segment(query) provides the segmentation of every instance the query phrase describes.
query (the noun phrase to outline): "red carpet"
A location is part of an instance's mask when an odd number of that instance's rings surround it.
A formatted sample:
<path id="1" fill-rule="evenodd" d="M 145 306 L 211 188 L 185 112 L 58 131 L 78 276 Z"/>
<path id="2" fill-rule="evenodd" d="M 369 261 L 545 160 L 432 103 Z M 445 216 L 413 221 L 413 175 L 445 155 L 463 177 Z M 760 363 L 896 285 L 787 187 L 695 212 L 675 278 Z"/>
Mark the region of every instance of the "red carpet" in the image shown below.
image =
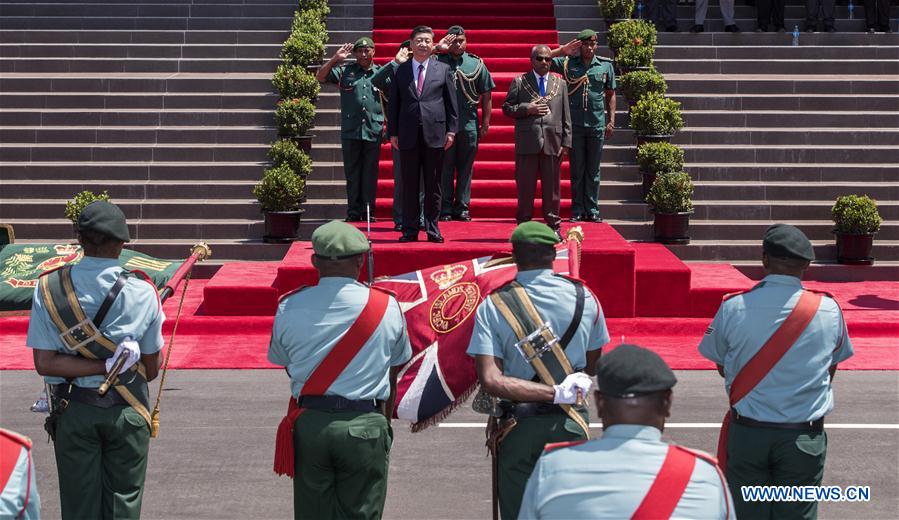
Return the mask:
<path id="1" fill-rule="evenodd" d="M 503 115 L 501 106 L 512 79 L 531 69 L 529 60 L 530 50 L 536 44 L 556 45 L 558 41 L 552 0 L 527 0 L 523 2 L 451 3 L 430 1 L 414 3 L 376 0 L 374 4 L 373 37 L 379 48 L 389 50 L 379 52 L 378 63 L 389 61 L 401 42 L 409 38 L 411 28 L 419 24 L 428 24 L 436 30 L 435 39 L 441 39 L 450 25 L 458 24 L 466 28 L 467 50 L 483 59 L 497 86 L 493 92 L 490 134 L 480 145 L 473 170 L 471 213 L 474 218 L 513 218 L 517 204 L 514 177 L 514 161 L 513 120 Z M 389 218 L 393 202 L 393 168 L 389 145 L 384 145 L 381 155 L 376 213 L 380 217 Z M 562 167 L 562 216 L 568 216 L 570 211 L 570 183 L 567 161 Z M 539 215 L 540 204 L 535 200 L 535 215 Z M 517 12 L 521 16 L 509 16 Z"/>

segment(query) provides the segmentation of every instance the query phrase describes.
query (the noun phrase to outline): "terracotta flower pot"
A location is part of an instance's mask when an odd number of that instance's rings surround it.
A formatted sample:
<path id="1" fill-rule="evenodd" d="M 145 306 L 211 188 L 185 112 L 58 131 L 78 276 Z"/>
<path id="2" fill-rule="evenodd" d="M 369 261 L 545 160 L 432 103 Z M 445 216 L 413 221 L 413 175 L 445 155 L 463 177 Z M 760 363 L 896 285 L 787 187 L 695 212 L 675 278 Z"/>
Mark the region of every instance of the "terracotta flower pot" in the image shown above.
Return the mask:
<path id="1" fill-rule="evenodd" d="M 836 239 L 837 259 L 839 263 L 850 265 L 871 265 L 875 262 L 872 254 L 874 233 L 858 234 L 844 233 L 834 230 Z"/>
<path id="2" fill-rule="evenodd" d="M 295 211 L 264 212 L 265 234 L 262 240 L 267 243 L 288 243 L 297 240 L 300 221 L 304 210 L 300 209 Z"/>
<path id="3" fill-rule="evenodd" d="M 657 213 L 654 214 L 654 223 L 653 228 L 655 241 L 664 244 L 687 244 L 690 242 L 689 231 L 689 220 L 692 212 L 682 212 L 673 214 Z"/>

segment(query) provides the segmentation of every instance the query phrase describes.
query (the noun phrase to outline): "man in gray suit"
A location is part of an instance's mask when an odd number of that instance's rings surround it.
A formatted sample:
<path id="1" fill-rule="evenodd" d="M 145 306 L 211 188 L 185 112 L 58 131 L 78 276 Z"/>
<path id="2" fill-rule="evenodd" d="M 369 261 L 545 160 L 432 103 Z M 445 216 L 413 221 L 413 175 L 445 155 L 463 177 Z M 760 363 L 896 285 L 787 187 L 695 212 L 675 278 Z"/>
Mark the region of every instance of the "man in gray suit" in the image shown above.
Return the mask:
<path id="1" fill-rule="evenodd" d="M 518 194 L 518 204 L 516 219 L 518 223 L 531 220 L 538 172 L 542 188 L 542 209 L 545 222 L 561 239 L 560 226 L 560 165 L 571 146 L 572 134 L 567 85 L 561 77 L 549 72 L 552 59 L 550 47 L 543 45 L 533 47 L 531 54 L 532 71 L 518 77 L 512 82 L 503 105 L 503 113 L 515 120 L 515 150 L 516 154 L 515 175 Z"/>
<path id="2" fill-rule="evenodd" d="M 400 150 L 403 187 L 403 217 L 401 242 L 418 241 L 418 226 L 420 211 L 418 198 L 420 175 L 424 183 L 424 220 L 428 241 L 438 243 L 445 242 L 437 225 L 441 200 L 441 174 L 444 151 L 453 145 L 458 126 L 456 92 L 449 66 L 431 58 L 434 42 L 432 28 L 418 25 L 412 32 L 411 40 L 413 57 L 397 67 L 394 81 L 390 83 L 388 110 L 388 132 L 393 148 Z"/>

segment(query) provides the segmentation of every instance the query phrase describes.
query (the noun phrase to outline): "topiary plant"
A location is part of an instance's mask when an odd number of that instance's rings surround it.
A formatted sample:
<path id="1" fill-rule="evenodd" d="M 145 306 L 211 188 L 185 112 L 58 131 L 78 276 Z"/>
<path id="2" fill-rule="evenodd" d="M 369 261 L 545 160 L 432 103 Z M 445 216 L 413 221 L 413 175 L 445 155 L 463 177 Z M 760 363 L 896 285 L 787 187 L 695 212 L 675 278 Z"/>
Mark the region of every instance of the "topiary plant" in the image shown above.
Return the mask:
<path id="1" fill-rule="evenodd" d="M 306 135 L 310 129 L 314 126 L 315 108 L 313 104 L 308 100 L 303 98 L 279 99 L 275 113 L 275 120 L 279 135 L 293 137 Z"/>
<path id="2" fill-rule="evenodd" d="M 653 63 L 654 50 L 652 46 L 634 45 L 626 45 L 616 50 L 615 62 L 618 67 L 624 71 L 628 71 L 640 68 L 651 67 Z"/>
<path id="3" fill-rule="evenodd" d="M 268 156 L 272 160 L 273 166 L 287 165 L 295 174 L 305 178 L 312 171 L 313 163 L 310 157 L 304 152 L 291 139 L 281 139 L 272 143 Z"/>
<path id="4" fill-rule="evenodd" d="M 320 65 L 325 56 L 325 48 L 320 35 L 298 32 L 290 35 L 283 45 L 280 55 L 285 64 L 305 67 L 306 66 Z"/>
<path id="5" fill-rule="evenodd" d="M 313 9 L 307 10 L 299 10 L 294 13 L 294 17 L 291 29 L 291 34 L 304 33 L 316 36 L 321 40 L 322 44 L 326 44 L 329 40 L 326 24 L 327 10 Z"/>
<path id="6" fill-rule="evenodd" d="M 322 12 L 326 15 L 330 12 L 327 0 L 298 0 L 298 8 L 300 11 L 317 10 Z"/>
<path id="7" fill-rule="evenodd" d="M 680 111 L 680 103 L 657 93 L 646 93 L 634 106 L 631 111 L 631 126 L 638 135 L 648 136 L 667 135 L 673 134 L 683 127 L 683 121 Z"/>
<path id="8" fill-rule="evenodd" d="M 282 99 L 304 98 L 311 100 L 317 97 L 320 92 L 321 86 L 319 82 L 314 75 L 301 66 L 288 65 L 284 64 L 278 66 L 272 80 L 273 85 L 278 91 Z"/>
<path id="9" fill-rule="evenodd" d="M 70 200 L 65 203 L 65 208 L 64 212 L 65 216 L 71 220 L 73 224 L 76 224 L 81 213 L 87 205 L 97 200 L 109 201 L 110 199 L 107 191 L 105 190 L 98 194 L 86 190 L 77 194 Z"/>
<path id="10" fill-rule="evenodd" d="M 640 145 L 637 150 L 637 162 L 641 172 L 652 174 L 663 174 L 682 171 L 683 169 L 685 154 L 684 150 L 676 146 L 666 142 L 651 142 Z"/>
<path id="11" fill-rule="evenodd" d="M 663 76 L 654 69 L 632 71 L 625 74 L 620 77 L 619 82 L 622 94 L 626 97 L 630 104 L 634 104 L 647 93 L 653 93 L 664 94 L 667 90 L 667 84 Z"/>
<path id="12" fill-rule="evenodd" d="M 630 18 L 635 6 L 635 0 L 598 0 L 598 5 L 603 18 L 607 20 L 617 20 Z"/>
<path id="13" fill-rule="evenodd" d="M 692 212 L 693 208 L 691 199 L 694 187 L 689 175 L 685 172 L 676 172 L 659 175 L 654 182 L 646 200 L 653 208 L 654 213 L 668 214 Z"/>
<path id="14" fill-rule="evenodd" d="M 836 230 L 841 233 L 854 234 L 865 234 L 876 233 L 880 228 L 882 220 L 877 209 L 876 201 L 866 195 L 845 195 L 837 198 L 832 209 L 832 218 L 836 225 Z"/>
<path id="15" fill-rule="evenodd" d="M 305 180 L 294 173 L 292 169 L 286 163 L 265 170 L 261 181 L 253 188 L 253 192 L 260 204 L 263 211 L 271 212 L 286 211 L 295 211 L 299 209 L 305 188 Z"/>
<path id="16" fill-rule="evenodd" d="M 612 25 L 608 30 L 607 36 L 609 48 L 616 50 L 628 45 L 638 45 L 654 47 L 657 43 L 657 31 L 655 26 L 649 21 L 640 19 L 631 19 Z"/>

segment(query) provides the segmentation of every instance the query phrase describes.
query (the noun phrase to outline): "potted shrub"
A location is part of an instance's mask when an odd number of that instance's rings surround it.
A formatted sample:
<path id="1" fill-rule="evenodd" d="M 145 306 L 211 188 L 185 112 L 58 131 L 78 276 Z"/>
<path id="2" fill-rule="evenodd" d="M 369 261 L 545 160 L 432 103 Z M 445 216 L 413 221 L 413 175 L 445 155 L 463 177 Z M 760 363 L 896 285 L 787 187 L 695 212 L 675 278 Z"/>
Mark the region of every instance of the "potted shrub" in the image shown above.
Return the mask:
<path id="1" fill-rule="evenodd" d="M 839 263 L 855 265 L 872 265 L 874 260 L 872 253 L 874 236 L 881 226 L 882 219 L 878 212 L 876 202 L 866 195 L 845 195 L 837 198 L 832 209 L 832 217 L 836 227 L 833 232 L 836 237 L 837 259 Z"/>
<path id="2" fill-rule="evenodd" d="M 99 194 L 95 194 L 91 191 L 86 190 L 77 194 L 70 200 L 65 203 L 64 215 L 70 220 L 75 227 L 82 211 L 87 205 L 97 200 L 110 201 L 109 193 L 105 190 Z"/>
<path id="3" fill-rule="evenodd" d="M 282 99 L 304 98 L 309 100 L 315 102 L 320 91 L 321 86 L 315 76 L 304 67 L 283 64 L 278 66 L 272 80 L 273 85 L 278 91 Z"/>
<path id="4" fill-rule="evenodd" d="M 291 34 L 302 33 L 311 34 L 317 36 L 323 44 L 327 44 L 329 40 L 327 29 L 325 21 L 327 16 L 327 7 L 325 10 L 317 9 L 299 10 L 294 13 L 294 17 L 291 29 Z"/>
<path id="5" fill-rule="evenodd" d="M 674 133 L 681 129 L 684 123 L 680 111 L 680 103 L 657 93 L 647 93 L 635 104 L 631 111 L 630 124 L 634 131 L 638 146 L 646 142 L 670 141 Z"/>
<path id="6" fill-rule="evenodd" d="M 641 45 L 625 45 L 617 50 L 614 58 L 616 66 L 621 75 L 632 71 L 643 70 L 649 70 L 652 66 L 653 62 L 654 48 L 649 46 Z"/>
<path id="7" fill-rule="evenodd" d="M 330 11 L 328 5 L 328 0 L 298 0 L 298 7 L 300 11 L 316 10 L 323 13 L 323 15 L 327 15 Z"/>
<path id="8" fill-rule="evenodd" d="M 606 25 L 610 28 L 619 22 L 629 19 L 634 9 L 635 4 L 635 0 L 598 0 L 598 5 L 602 16 L 605 20 Z"/>
<path id="9" fill-rule="evenodd" d="M 283 164 L 266 169 L 260 182 L 254 187 L 253 192 L 261 206 L 265 222 L 265 234 L 262 239 L 268 243 L 283 243 L 293 241 L 297 239 L 300 221 L 303 211 L 300 201 L 305 191 L 305 180 L 294 173 L 290 166 L 286 164 Z"/>
<path id="10" fill-rule="evenodd" d="M 657 31 L 654 25 L 650 21 L 639 19 L 632 19 L 617 23 L 608 29 L 607 35 L 609 48 L 614 52 L 627 45 L 647 46 L 654 47 L 657 43 Z"/>
<path id="11" fill-rule="evenodd" d="M 651 67 L 649 70 L 637 70 L 629 72 L 620 77 L 619 81 L 619 85 L 621 92 L 625 97 L 628 103 L 630 110 L 636 102 L 648 93 L 664 94 L 667 90 L 667 84 L 663 76 Z"/>
<path id="12" fill-rule="evenodd" d="M 314 126 L 315 108 L 309 100 L 301 98 L 279 100 L 275 113 L 275 119 L 279 136 L 289 138 L 295 141 L 300 148 L 308 154 L 311 153 L 311 141 L 314 136 L 307 133 Z"/>
<path id="13" fill-rule="evenodd" d="M 287 165 L 293 172 L 305 181 L 308 176 L 312 171 L 313 163 L 308 154 L 301 150 L 295 142 L 289 139 L 281 139 L 272 143 L 268 153 L 269 157 L 272 161 L 273 166 Z M 301 199 L 301 202 L 305 202 L 305 190 L 304 195 Z"/>
<path id="14" fill-rule="evenodd" d="M 685 155 L 683 149 L 666 142 L 650 142 L 637 147 L 637 162 L 642 178 L 642 188 L 644 201 L 646 199 L 657 176 L 673 172 L 679 172 L 683 170 Z"/>
<path id="15" fill-rule="evenodd" d="M 694 212 L 691 199 L 694 187 L 689 175 L 685 172 L 676 172 L 661 175 L 657 177 L 646 200 L 652 207 L 654 215 L 654 241 L 666 244 L 684 244 L 689 243 L 689 217 Z"/>
<path id="16" fill-rule="evenodd" d="M 325 54 L 325 48 L 319 35 L 301 32 L 297 32 L 290 35 L 283 45 L 280 56 L 284 64 L 305 67 L 313 70 L 320 67 Z"/>

